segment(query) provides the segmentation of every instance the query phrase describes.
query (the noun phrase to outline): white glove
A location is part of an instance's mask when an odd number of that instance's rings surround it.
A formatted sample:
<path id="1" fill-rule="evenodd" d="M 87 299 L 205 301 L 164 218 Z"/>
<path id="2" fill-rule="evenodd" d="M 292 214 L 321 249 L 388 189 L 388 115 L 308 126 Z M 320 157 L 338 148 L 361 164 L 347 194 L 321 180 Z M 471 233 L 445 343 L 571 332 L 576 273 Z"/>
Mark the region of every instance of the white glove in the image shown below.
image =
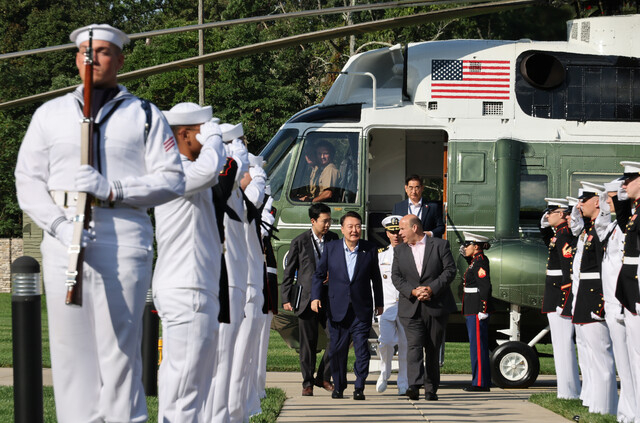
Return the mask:
<path id="1" fill-rule="evenodd" d="M 640 315 L 640 303 L 636 303 L 636 313 Z"/>
<path id="2" fill-rule="evenodd" d="M 65 221 L 57 226 L 55 230 L 55 236 L 65 247 L 69 247 L 73 240 L 74 224 L 70 221 Z M 83 229 L 83 234 L 81 239 L 81 243 L 82 247 L 86 247 L 90 239 L 92 238 L 87 231 Z"/>
<path id="3" fill-rule="evenodd" d="M 618 200 L 623 201 L 628 200 L 628 194 L 626 190 L 621 187 L 620 187 L 617 192 Z"/>
<path id="4" fill-rule="evenodd" d="M 600 213 L 608 214 L 612 213 L 609 205 L 607 202 L 608 197 L 608 193 L 604 192 L 599 195 L 599 203 Z"/>
<path id="5" fill-rule="evenodd" d="M 591 318 L 597 321 L 602 321 L 605 319 L 592 312 L 590 312 Z"/>
<path id="6" fill-rule="evenodd" d="M 544 229 L 550 227 L 550 225 L 548 221 L 548 212 L 545 212 L 542 217 L 540 223 L 540 227 Z"/>
<path id="7" fill-rule="evenodd" d="M 270 213 L 274 199 L 273 201 L 273 197 L 269 197 L 269 198 L 266 203 L 263 210 L 265 211 L 262 213 L 266 212 L 270 214 Z M 267 186 L 265 189 L 265 194 L 267 194 L 266 191 Z"/>
<path id="8" fill-rule="evenodd" d="M 111 188 L 108 180 L 96 170 L 96 169 L 89 165 L 81 165 L 76 176 L 75 182 L 77 191 L 90 193 L 99 200 L 107 200 L 111 193 Z"/>
<path id="9" fill-rule="evenodd" d="M 479 320 L 483 320 L 488 318 L 489 316 L 489 314 L 487 313 L 478 313 L 477 315 Z"/>
<path id="10" fill-rule="evenodd" d="M 249 168 L 249 173 L 252 179 L 252 180 L 261 179 L 265 182 L 267 177 L 266 173 L 262 167 L 256 167 L 254 166 Z"/>
<path id="11" fill-rule="evenodd" d="M 222 145 L 222 133 L 219 125 L 212 121 L 208 121 L 200 126 L 200 133 L 196 135 L 197 141 L 203 146 L 209 143 L 217 145 L 218 144 Z M 217 149 L 217 146 L 214 146 L 214 149 Z"/>
<path id="12" fill-rule="evenodd" d="M 231 155 L 238 165 L 238 174 L 243 174 L 248 171 L 249 163 L 249 159 L 248 152 L 247 148 L 242 140 L 238 139 L 234 139 L 230 144 L 229 147 Z"/>
<path id="13" fill-rule="evenodd" d="M 562 313 L 563 309 L 562 307 L 557 306 L 556 308 L 556 312 L 559 316 Z"/>
<path id="14" fill-rule="evenodd" d="M 573 207 L 571 214 L 571 230 L 574 236 L 579 236 L 582 231 L 584 227 L 584 222 L 582 214 L 577 205 Z"/>

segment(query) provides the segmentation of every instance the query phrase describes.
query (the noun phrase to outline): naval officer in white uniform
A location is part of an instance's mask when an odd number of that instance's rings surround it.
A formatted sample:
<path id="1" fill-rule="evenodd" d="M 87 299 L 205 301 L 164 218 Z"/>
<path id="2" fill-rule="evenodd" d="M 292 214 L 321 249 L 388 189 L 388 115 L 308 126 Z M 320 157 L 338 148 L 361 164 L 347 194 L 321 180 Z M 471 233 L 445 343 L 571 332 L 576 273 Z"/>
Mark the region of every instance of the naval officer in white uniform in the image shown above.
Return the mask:
<path id="1" fill-rule="evenodd" d="M 163 113 L 171 126 L 181 154 L 186 186 L 185 195 L 155 208 L 158 257 L 152 283 L 154 303 L 162 320 L 163 358 L 159 371 L 158 420 L 162 422 L 198 422 L 204 420 L 204 407 L 212 381 L 216 359 L 219 304 L 219 280 L 222 248 L 218 231 L 211 187 L 216 184 L 226 159 L 219 126 L 212 121 L 212 106 L 202 107 L 194 103 L 180 103 Z"/>
<path id="2" fill-rule="evenodd" d="M 73 92 L 45 103 L 35 112 L 20 149 L 15 174 L 19 205 L 45 232 L 41 247 L 48 314 L 52 369 L 57 418 L 61 422 L 141 422 L 147 420 L 145 396 L 142 384 L 141 349 L 142 317 L 147 292 L 150 286 L 154 233 L 146 210 L 184 194 L 184 175 L 172 132 L 161 112 L 155 107 L 129 93 L 124 86 L 117 84 L 117 74 L 123 65 L 122 46 L 130 40 L 125 33 L 108 25 L 93 24 L 94 84 L 93 102 L 95 167 L 80 164 L 80 126 L 84 89 L 82 85 Z M 65 305 L 66 288 L 65 279 L 78 191 L 88 192 L 97 199 L 92 208 L 91 239 L 87 241 L 83 273 L 82 307 Z M 74 31 L 69 38 L 79 47 L 76 64 L 84 81 L 84 54 L 89 42 L 89 26 Z"/>
<path id="3" fill-rule="evenodd" d="M 385 229 L 390 245 L 378 251 L 379 266 L 382 279 L 384 298 L 384 311 L 379 317 L 379 328 L 380 332 L 378 340 L 379 344 L 378 349 L 380 357 L 380 375 L 376 384 L 376 392 L 384 392 L 387 387 L 387 382 L 391 373 L 395 345 L 398 345 L 398 368 L 397 386 L 399 395 L 404 395 L 408 387 L 407 370 L 407 342 L 405 332 L 397 315 L 399 294 L 391 280 L 391 272 L 395 247 L 403 242 L 399 234 L 399 223 L 403 216 L 391 215 L 382 220 L 382 224 Z"/>

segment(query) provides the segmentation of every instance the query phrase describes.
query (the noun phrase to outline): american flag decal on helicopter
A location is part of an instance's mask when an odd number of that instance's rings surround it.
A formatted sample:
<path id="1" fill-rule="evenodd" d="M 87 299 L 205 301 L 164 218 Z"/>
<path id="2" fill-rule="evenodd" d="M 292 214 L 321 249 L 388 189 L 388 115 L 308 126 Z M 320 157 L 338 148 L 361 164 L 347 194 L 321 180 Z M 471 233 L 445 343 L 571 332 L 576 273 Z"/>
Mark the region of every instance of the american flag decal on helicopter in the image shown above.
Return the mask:
<path id="1" fill-rule="evenodd" d="M 433 59 L 432 63 L 431 98 L 462 99 L 510 100 L 510 84 L 511 62 L 507 60 L 455 60 Z"/>

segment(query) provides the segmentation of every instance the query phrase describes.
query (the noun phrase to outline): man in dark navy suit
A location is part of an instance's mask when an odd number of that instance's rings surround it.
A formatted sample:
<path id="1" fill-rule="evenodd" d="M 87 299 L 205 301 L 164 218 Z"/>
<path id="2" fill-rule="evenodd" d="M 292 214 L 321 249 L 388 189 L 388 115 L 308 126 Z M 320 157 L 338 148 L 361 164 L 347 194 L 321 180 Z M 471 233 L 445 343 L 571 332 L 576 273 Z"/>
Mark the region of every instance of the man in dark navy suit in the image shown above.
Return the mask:
<path id="1" fill-rule="evenodd" d="M 374 305 L 376 316 L 383 312 L 383 296 L 382 283 L 378 263 L 377 248 L 373 243 L 360 239 L 362 219 L 358 213 L 349 211 L 341 219 L 341 230 L 343 234 L 343 240 L 332 241 L 326 245 L 313 278 L 311 308 L 317 312 L 324 307 L 328 315 L 330 327 L 330 343 L 332 376 L 335 387 L 331 398 L 343 398 L 343 392 L 347 385 L 346 373 L 349 344 L 352 338 L 356 357 L 354 368 L 356 378 L 353 397 L 356 400 L 364 400 L 365 396 L 363 392 L 365 383 L 369 370 L 370 353 L 367 342 L 371 328 Z M 320 300 L 324 284 L 328 289 L 328 304 L 323 304 Z"/>
<path id="2" fill-rule="evenodd" d="M 423 230 L 427 236 L 442 238 L 445 228 L 441 212 L 438 204 L 433 202 L 427 203 L 423 201 L 422 196 L 424 190 L 424 186 L 421 178 L 417 175 L 413 174 L 408 177 L 405 182 L 405 189 L 408 199 L 395 204 L 392 213 L 394 215 L 404 216 L 408 214 L 412 214 L 418 217 L 422 223 Z"/>

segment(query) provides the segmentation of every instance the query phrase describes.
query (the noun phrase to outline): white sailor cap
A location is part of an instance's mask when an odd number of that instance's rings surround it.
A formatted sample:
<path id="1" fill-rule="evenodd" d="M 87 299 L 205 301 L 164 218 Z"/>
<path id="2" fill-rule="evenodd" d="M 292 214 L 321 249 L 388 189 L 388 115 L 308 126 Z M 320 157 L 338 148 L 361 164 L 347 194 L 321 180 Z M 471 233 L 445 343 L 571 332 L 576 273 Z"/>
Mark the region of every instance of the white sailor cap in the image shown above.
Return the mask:
<path id="1" fill-rule="evenodd" d="M 558 209 L 567 209 L 568 207 L 568 203 L 567 199 L 563 198 L 545 198 L 544 200 L 546 201 L 548 206 L 545 210 L 546 211 L 550 211 Z"/>
<path id="2" fill-rule="evenodd" d="M 249 154 L 249 166 L 252 167 L 262 167 L 266 163 L 265 162 L 262 156 L 256 156 L 250 153 Z"/>
<path id="3" fill-rule="evenodd" d="M 382 226 L 388 231 L 398 231 L 399 229 L 399 222 L 402 218 L 402 216 L 396 215 L 392 215 L 385 217 L 382 221 Z"/>
<path id="4" fill-rule="evenodd" d="M 575 197 L 567 196 L 566 198 L 568 202 L 568 206 L 571 207 L 575 206 L 577 205 L 579 200 Z M 581 195 L 581 192 L 580 193 Z"/>
<path id="5" fill-rule="evenodd" d="M 601 195 L 605 190 L 605 186 L 585 181 L 581 181 L 582 187 L 582 193 L 577 197 L 581 200 L 588 199 L 594 196 Z"/>
<path id="6" fill-rule="evenodd" d="M 75 43 L 78 48 L 81 44 L 89 39 L 89 30 L 93 28 L 93 39 L 107 41 L 117 46 L 122 49 L 123 45 L 129 43 L 130 41 L 129 37 L 122 31 L 107 24 L 93 24 L 74 30 L 70 35 L 70 40 Z"/>
<path id="7" fill-rule="evenodd" d="M 243 128 L 241 123 L 234 125 L 228 123 L 224 123 L 219 126 L 222 132 L 222 138 L 223 142 L 229 142 L 241 137 L 244 136 Z"/>
<path id="8" fill-rule="evenodd" d="M 605 190 L 607 192 L 617 192 L 621 187 L 623 181 L 619 179 L 616 179 L 612 181 L 604 184 Z"/>
<path id="9" fill-rule="evenodd" d="M 212 118 L 212 107 L 208 106 L 202 107 L 195 103 L 187 102 L 179 103 L 174 106 L 168 111 L 162 111 L 170 126 L 177 126 L 202 124 L 211 120 Z"/>
<path id="10" fill-rule="evenodd" d="M 465 242 L 484 243 L 488 242 L 489 238 L 488 237 L 479 235 L 464 231 L 463 233 L 464 239 Z"/>

